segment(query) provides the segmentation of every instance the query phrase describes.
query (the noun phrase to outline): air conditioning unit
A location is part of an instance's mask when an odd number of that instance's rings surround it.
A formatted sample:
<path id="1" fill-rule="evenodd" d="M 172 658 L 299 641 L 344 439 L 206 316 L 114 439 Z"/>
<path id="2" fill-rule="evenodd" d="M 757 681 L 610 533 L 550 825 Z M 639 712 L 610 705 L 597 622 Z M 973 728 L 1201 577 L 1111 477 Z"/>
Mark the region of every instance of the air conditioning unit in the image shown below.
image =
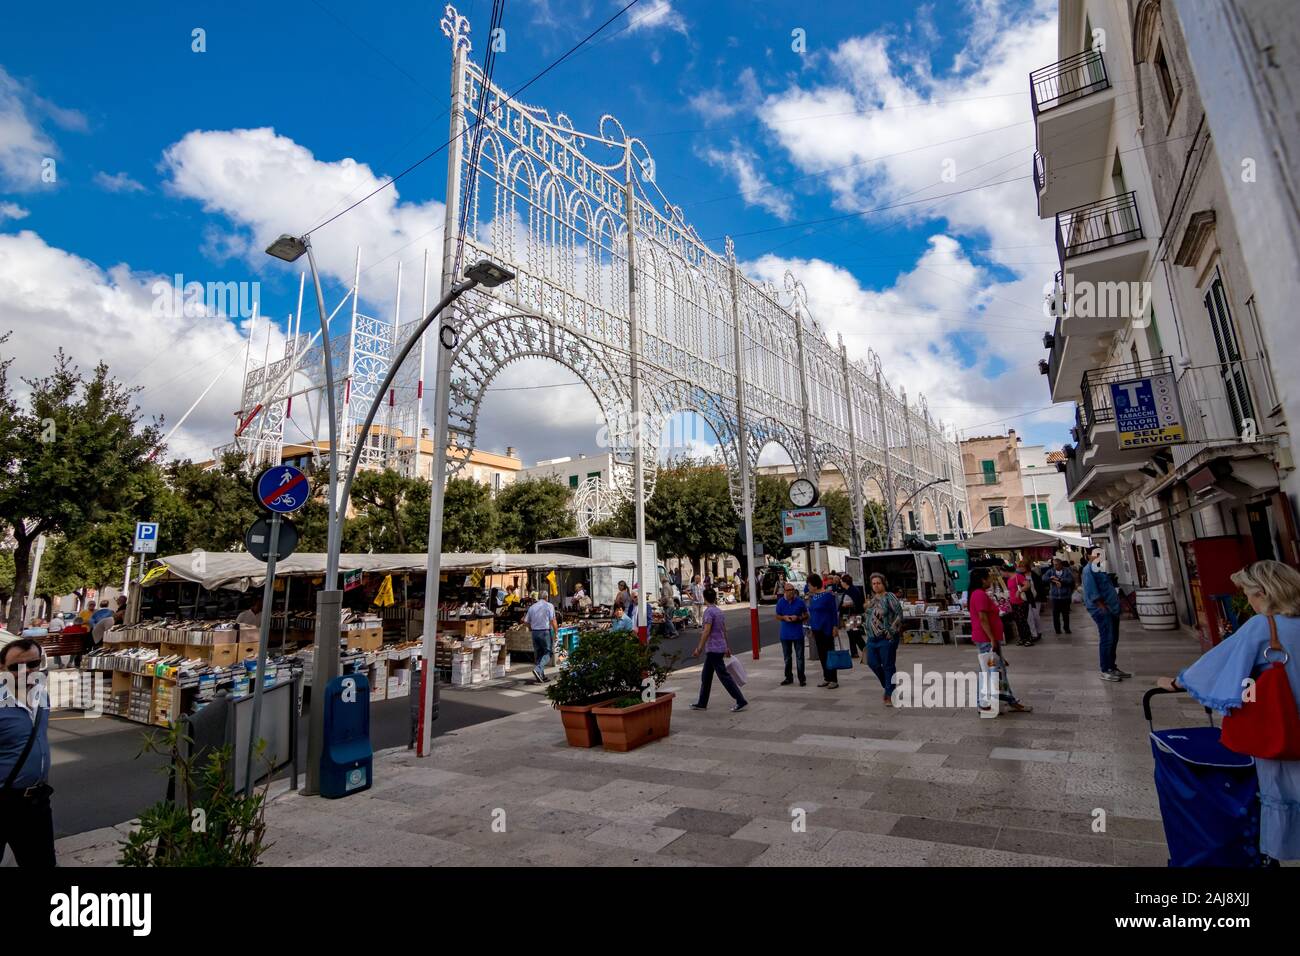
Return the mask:
<path id="1" fill-rule="evenodd" d="M 1055 342 L 1055 338 L 1052 332 L 1044 333 L 1043 340 L 1043 345 L 1044 349 L 1049 350 L 1053 349 Z"/>
<path id="2" fill-rule="evenodd" d="M 1041 374 L 1045 375 L 1049 374 L 1050 366 L 1049 361 L 1045 359 L 1040 359 L 1038 363 L 1038 367 Z"/>

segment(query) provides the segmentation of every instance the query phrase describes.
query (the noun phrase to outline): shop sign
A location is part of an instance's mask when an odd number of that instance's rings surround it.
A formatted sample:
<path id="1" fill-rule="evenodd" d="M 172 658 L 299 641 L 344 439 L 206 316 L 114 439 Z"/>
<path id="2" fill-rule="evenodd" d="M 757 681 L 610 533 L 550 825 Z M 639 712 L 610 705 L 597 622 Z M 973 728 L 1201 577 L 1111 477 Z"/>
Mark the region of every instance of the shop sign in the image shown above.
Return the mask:
<path id="1" fill-rule="evenodd" d="M 783 510 L 781 514 L 783 541 L 787 544 L 824 543 L 829 541 L 829 511 L 825 506 L 799 509 Z"/>
<path id="2" fill-rule="evenodd" d="M 1112 403 L 1115 412 L 1118 446 L 1123 450 L 1185 443 L 1186 436 L 1176 383 L 1172 374 L 1160 374 L 1143 378 L 1110 384 Z"/>
<path id="3" fill-rule="evenodd" d="M 361 569 L 351 571 L 345 571 L 342 578 L 343 588 L 345 592 L 362 586 L 362 573 Z"/>

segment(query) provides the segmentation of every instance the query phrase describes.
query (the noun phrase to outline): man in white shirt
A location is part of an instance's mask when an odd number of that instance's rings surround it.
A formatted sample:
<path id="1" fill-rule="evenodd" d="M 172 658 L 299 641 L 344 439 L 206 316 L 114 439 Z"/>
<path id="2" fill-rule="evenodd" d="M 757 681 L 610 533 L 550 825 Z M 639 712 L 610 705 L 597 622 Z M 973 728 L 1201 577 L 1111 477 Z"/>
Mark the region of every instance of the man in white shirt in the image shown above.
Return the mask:
<path id="1" fill-rule="evenodd" d="M 243 625 L 260 626 L 262 608 L 263 606 L 261 597 L 255 599 L 251 607 L 240 612 L 236 619 L 236 624 Z"/>
<path id="2" fill-rule="evenodd" d="M 535 663 L 533 674 L 539 684 L 546 683 L 548 679 L 545 674 L 545 666 L 551 659 L 550 651 L 554 641 L 558 636 L 558 624 L 555 610 L 544 593 L 527 610 L 525 620 L 531 632 L 534 650 Z"/>
<path id="3" fill-rule="evenodd" d="M 691 608 L 692 612 L 691 623 L 693 627 L 701 627 L 704 607 L 704 589 L 700 575 L 696 574 L 692 577 L 690 589 Z"/>

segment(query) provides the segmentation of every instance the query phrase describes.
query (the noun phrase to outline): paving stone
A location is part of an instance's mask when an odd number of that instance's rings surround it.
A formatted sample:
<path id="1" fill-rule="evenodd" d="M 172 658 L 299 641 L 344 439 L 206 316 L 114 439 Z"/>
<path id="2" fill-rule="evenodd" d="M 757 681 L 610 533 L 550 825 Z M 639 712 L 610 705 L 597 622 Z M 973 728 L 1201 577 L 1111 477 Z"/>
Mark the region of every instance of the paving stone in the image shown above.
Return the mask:
<path id="1" fill-rule="evenodd" d="M 922 840 L 931 842 L 989 848 L 993 847 L 999 831 L 999 827 L 961 821 L 913 816 L 901 816 L 889 832 L 891 836 Z"/>
<path id="2" fill-rule="evenodd" d="M 660 826 L 682 829 L 689 834 L 704 834 L 716 836 L 729 837 L 749 822 L 749 817 L 739 814 L 686 807 L 680 807 L 659 821 Z"/>
<path id="3" fill-rule="evenodd" d="M 829 828 L 809 825 L 801 832 L 796 832 L 792 826 L 792 818 L 781 820 L 759 818 L 751 821 L 732 835 L 735 839 L 756 841 L 762 843 L 817 850 L 837 832 Z"/>
<path id="4" fill-rule="evenodd" d="M 584 837 L 608 824 L 607 818 L 565 810 L 545 808 L 537 805 L 528 805 L 514 812 L 508 818 L 511 824 L 538 832 L 561 836 L 575 836 Z"/>
<path id="5" fill-rule="evenodd" d="M 659 851 L 658 855 L 682 858 L 705 864 L 728 866 L 742 866 L 747 865 L 770 848 L 771 844 L 700 832 L 688 832 Z"/>
<path id="6" fill-rule="evenodd" d="M 684 830 L 645 824 L 613 822 L 587 835 L 586 840 L 591 843 L 652 853 L 658 851 L 686 832 Z"/>
<path id="7" fill-rule="evenodd" d="M 823 807 L 809 813 L 808 822 L 813 825 L 832 828 L 836 830 L 850 830 L 862 833 L 877 834 L 887 834 L 903 815 L 899 814 L 869 809 L 850 809 L 835 807 Z"/>
<path id="8" fill-rule="evenodd" d="M 1011 852 L 1057 857 L 1090 863 L 1111 864 L 1115 862 L 1115 843 L 1110 837 L 1098 834 L 1078 835 L 1005 827 L 999 833 L 994 848 Z"/>

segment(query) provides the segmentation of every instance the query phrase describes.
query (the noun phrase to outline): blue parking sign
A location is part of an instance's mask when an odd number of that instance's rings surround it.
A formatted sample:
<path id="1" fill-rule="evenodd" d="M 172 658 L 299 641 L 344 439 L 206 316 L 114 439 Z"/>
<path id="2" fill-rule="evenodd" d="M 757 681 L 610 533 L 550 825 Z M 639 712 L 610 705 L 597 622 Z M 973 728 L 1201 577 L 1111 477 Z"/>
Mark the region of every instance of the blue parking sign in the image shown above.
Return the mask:
<path id="1" fill-rule="evenodd" d="M 155 522 L 136 522 L 135 537 L 133 551 L 137 553 L 155 553 L 157 549 L 157 543 L 159 524 Z"/>

